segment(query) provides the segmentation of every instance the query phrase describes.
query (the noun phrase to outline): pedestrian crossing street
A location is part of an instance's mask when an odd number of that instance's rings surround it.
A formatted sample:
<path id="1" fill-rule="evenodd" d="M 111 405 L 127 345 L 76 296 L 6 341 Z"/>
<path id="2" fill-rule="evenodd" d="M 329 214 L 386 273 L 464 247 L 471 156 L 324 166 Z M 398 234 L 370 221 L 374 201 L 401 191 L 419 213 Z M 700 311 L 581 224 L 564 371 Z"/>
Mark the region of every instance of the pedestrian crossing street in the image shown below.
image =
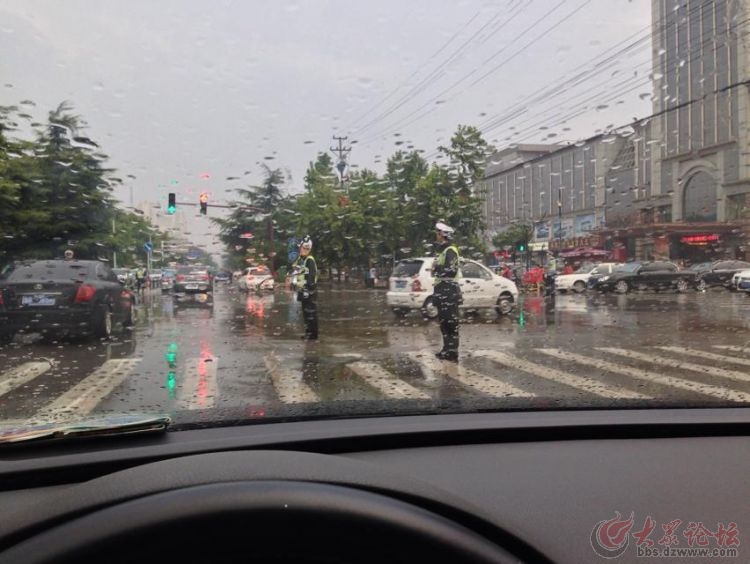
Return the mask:
<path id="1" fill-rule="evenodd" d="M 750 349 L 733 345 L 713 345 L 704 349 L 675 346 L 657 346 L 633 348 L 599 347 L 573 351 L 555 348 L 475 350 L 464 353 L 460 364 L 438 360 L 430 350 L 400 353 L 396 370 L 393 362 L 356 355 L 340 358 L 338 376 L 330 377 L 322 366 L 316 378 L 303 371 L 301 358 L 286 355 L 282 358 L 274 351 L 265 352 L 261 368 L 266 404 L 309 404 L 332 400 L 323 393 L 321 380 L 328 378 L 328 386 L 344 385 L 335 378 L 355 383 L 362 400 L 433 400 L 449 385 L 455 394 L 492 399 L 576 398 L 579 405 L 588 398 L 646 401 L 663 397 L 750 403 Z M 112 410 L 107 401 L 117 392 L 117 400 L 124 410 L 165 411 L 188 411 L 214 408 L 229 399 L 242 403 L 243 398 L 222 397 L 222 381 L 228 378 L 242 380 L 243 374 L 226 370 L 219 377 L 220 359 L 215 357 L 190 358 L 170 375 L 171 383 L 154 387 L 150 394 L 142 388 L 137 394 L 134 387 L 148 372 L 138 357 L 107 360 L 82 379 L 55 397 L 42 397 L 42 404 L 31 414 L 24 414 L 24 419 L 34 421 L 80 418 L 103 409 Z M 44 378 L 56 370 L 56 362 L 47 360 L 21 362 L 0 374 L 0 405 L 44 386 Z"/>

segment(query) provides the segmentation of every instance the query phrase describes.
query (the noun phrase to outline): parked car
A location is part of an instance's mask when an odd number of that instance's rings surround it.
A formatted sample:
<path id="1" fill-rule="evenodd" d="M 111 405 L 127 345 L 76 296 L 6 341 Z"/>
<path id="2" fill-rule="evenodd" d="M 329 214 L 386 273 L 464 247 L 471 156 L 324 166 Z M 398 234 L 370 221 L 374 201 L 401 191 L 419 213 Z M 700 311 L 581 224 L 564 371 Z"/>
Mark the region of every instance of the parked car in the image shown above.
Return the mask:
<path id="1" fill-rule="evenodd" d="M 170 292 L 174 290 L 174 286 L 176 275 L 176 270 L 172 269 L 163 269 L 162 271 L 161 280 L 160 284 L 162 292 Z"/>
<path id="2" fill-rule="evenodd" d="M 696 284 L 696 272 L 688 270 L 680 270 L 676 264 L 668 261 L 639 262 L 624 263 L 611 274 L 596 278 L 591 288 L 604 292 L 613 291 L 620 293 L 626 293 L 633 290 L 675 290 L 683 293 Z"/>
<path id="3" fill-rule="evenodd" d="M 249 267 L 244 270 L 243 274 L 238 281 L 238 287 L 244 291 L 273 291 L 275 286 L 273 277 L 269 269 L 264 266 L 258 266 L 254 267 Z"/>
<path id="4" fill-rule="evenodd" d="M 215 276 L 214 278 L 215 282 L 227 283 L 228 285 L 231 281 L 231 275 L 229 272 L 223 271 L 219 271 Z"/>
<path id="5" fill-rule="evenodd" d="M 746 292 L 750 296 L 750 269 L 746 269 L 748 270 L 743 270 L 734 274 L 730 283 L 730 287 L 735 290 L 740 291 Z"/>
<path id="6" fill-rule="evenodd" d="M 598 265 L 588 264 L 582 267 L 573 274 L 558 274 L 554 279 L 554 283 L 555 291 L 573 291 L 580 294 L 586 290 L 588 280 L 593 276 L 608 275 L 612 273 L 619 265 L 619 263 L 602 263 Z"/>
<path id="7" fill-rule="evenodd" d="M 388 306 L 398 315 L 404 315 L 411 310 L 420 310 L 425 318 L 433 319 L 437 317 L 437 308 L 433 295 L 433 283 L 431 269 L 435 257 L 420 257 L 399 261 L 389 279 L 389 290 L 386 296 Z M 463 296 L 462 311 L 494 308 L 498 314 L 507 315 L 514 309 L 518 296 L 518 289 L 513 282 L 494 273 L 488 268 L 473 260 L 461 259 L 461 276 L 459 280 Z"/>
<path id="8" fill-rule="evenodd" d="M 717 261 L 697 264 L 692 266 L 690 270 L 696 272 L 696 289 L 703 291 L 710 287 L 716 287 L 720 286 L 729 289 L 732 287 L 732 279 L 734 275 L 744 270 L 750 269 L 750 263 L 744 261 L 734 260 L 721 260 Z"/>
<path id="9" fill-rule="evenodd" d="M 210 275 L 205 267 L 193 266 L 182 266 L 177 268 L 174 285 L 174 292 L 177 294 L 204 294 L 212 292 L 212 287 Z"/>
<path id="10" fill-rule="evenodd" d="M 124 268 L 113 268 L 112 271 L 117 277 L 120 282 L 127 286 L 131 287 L 135 279 L 134 273 L 130 269 Z"/>
<path id="11" fill-rule="evenodd" d="M 0 273 L 0 342 L 10 342 L 16 333 L 41 333 L 46 338 L 51 339 L 66 335 L 92 335 L 98 338 L 109 338 L 116 322 L 127 326 L 133 324 L 135 298 L 132 292 L 128 290 L 109 267 L 99 261 L 79 260 L 32 260 L 12 263 Z"/>

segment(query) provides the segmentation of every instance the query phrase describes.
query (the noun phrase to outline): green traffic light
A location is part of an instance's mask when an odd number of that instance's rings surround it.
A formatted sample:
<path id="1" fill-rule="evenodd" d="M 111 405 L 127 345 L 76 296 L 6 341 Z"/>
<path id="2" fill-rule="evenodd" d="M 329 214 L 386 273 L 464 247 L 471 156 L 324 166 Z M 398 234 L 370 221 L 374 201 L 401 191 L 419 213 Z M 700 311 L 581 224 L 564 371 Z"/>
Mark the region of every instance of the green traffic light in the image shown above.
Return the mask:
<path id="1" fill-rule="evenodd" d="M 166 384 L 170 399 L 172 399 L 175 397 L 176 381 L 176 375 L 175 371 L 169 371 L 167 376 L 167 380 Z"/>
<path id="2" fill-rule="evenodd" d="M 177 343 L 171 343 L 168 347 L 165 357 L 170 367 L 175 367 L 177 360 Z"/>
<path id="3" fill-rule="evenodd" d="M 169 193 L 168 196 L 168 201 L 167 212 L 170 216 L 176 212 L 176 194 L 174 193 Z"/>

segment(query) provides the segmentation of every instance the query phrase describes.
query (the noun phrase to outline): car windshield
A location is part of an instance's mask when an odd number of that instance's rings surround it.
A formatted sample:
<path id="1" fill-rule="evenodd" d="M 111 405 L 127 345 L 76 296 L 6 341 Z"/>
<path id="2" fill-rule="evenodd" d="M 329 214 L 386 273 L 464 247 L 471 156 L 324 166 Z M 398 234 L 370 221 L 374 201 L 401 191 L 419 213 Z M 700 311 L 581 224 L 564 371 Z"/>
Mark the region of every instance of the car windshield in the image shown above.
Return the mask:
<path id="1" fill-rule="evenodd" d="M 397 264 L 393 272 L 393 277 L 412 277 L 417 275 L 422 267 L 423 261 L 402 261 Z"/>
<path id="2" fill-rule="evenodd" d="M 0 428 L 125 413 L 169 415 L 173 428 L 349 417 L 560 409 L 724 407 L 749 403 L 750 282 L 734 274 L 750 260 L 750 2 L 735 0 L 479 0 L 241 1 L 119 2 L 115 0 L 4 0 L 0 10 Z"/>
<path id="3" fill-rule="evenodd" d="M 586 274 L 594 272 L 597 268 L 597 265 L 591 264 L 584 264 L 579 267 L 579 268 L 575 270 L 575 274 Z"/>
<path id="4" fill-rule="evenodd" d="M 641 263 L 637 262 L 632 262 L 621 265 L 618 269 L 619 272 L 630 273 L 636 272 L 642 265 Z"/>

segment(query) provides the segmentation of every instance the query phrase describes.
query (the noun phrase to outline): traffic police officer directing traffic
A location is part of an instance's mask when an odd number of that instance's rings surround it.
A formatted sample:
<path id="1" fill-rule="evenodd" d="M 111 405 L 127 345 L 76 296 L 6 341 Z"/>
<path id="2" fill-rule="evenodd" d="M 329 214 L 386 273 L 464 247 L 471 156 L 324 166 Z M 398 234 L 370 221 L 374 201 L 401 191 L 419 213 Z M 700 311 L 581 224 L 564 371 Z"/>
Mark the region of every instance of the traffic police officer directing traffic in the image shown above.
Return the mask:
<path id="1" fill-rule="evenodd" d="M 316 261 L 311 253 L 313 242 L 308 234 L 303 238 L 299 244 L 300 255 L 295 263 L 295 284 L 297 291 L 297 299 L 301 302 L 305 331 L 303 338 L 309 340 L 314 340 L 318 339 L 317 293 L 316 292 L 318 276 Z"/>
<path id="2" fill-rule="evenodd" d="M 434 297 L 438 310 L 438 315 L 443 341 L 443 349 L 435 355 L 440 359 L 457 362 L 458 358 L 459 338 L 459 306 L 462 300 L 461 291 L 458 280 L 460 276 L 459 249 L 452 243 L 454 229 L 442 222 L 437 222 L 436 227 L 436 234 L 438 246 L 440 252 L 433 264 L 434 290 Z"/>

